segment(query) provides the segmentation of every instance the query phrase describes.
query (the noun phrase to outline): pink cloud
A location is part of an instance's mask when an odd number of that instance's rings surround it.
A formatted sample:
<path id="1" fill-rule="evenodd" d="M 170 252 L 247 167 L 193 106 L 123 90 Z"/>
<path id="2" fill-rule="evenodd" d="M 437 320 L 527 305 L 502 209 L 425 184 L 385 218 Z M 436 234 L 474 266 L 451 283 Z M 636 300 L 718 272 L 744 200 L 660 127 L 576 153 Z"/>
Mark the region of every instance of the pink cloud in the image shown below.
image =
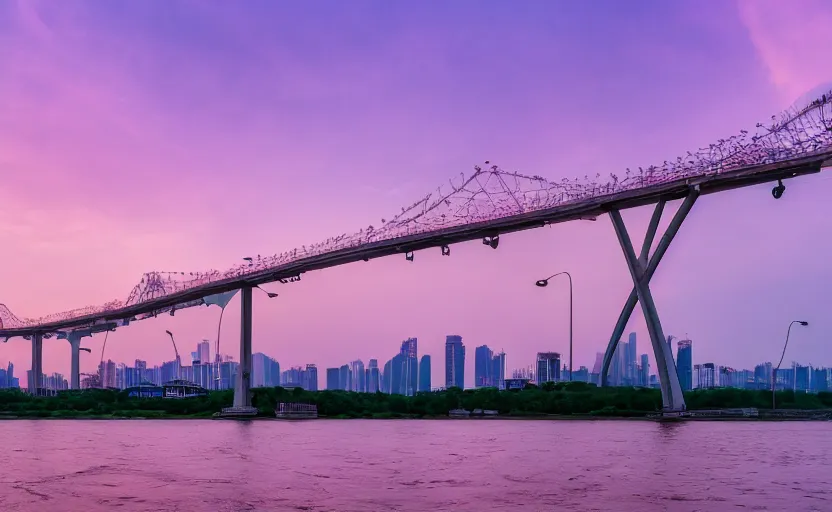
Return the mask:
<path id="1" fill-rule="evenodd" d="M 778 89 L 787 103 L 795 100 L 809 89 L 832 80 L 832 70 L 829 66 L 832 44 L 828 34 L 829 28 L 832 24 L 832 4 L 823 0 L 805 0 L 797 2 L 784 2 L 776 0 L 740 0 L 738 4 L 740 17 L 748 32 L 750 38 L 769 74 L 772 82 Z"/>

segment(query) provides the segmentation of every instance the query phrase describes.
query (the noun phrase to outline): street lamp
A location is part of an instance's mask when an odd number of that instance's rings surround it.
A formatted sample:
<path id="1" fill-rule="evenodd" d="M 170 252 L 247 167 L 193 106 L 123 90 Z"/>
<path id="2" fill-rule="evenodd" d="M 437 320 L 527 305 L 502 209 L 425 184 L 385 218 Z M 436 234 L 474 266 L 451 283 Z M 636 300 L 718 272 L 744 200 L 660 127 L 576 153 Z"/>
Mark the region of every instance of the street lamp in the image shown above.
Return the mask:
<path id="1" fill-rule="evenodd" d="M 277 293 L 269 292 L 258 285 L 254 287 L 264 292 L 269 298 L 274 298 L 278 297 L 278 294 Z"/>
<path id="2" fill-rule="evenodd" d="M 808 321 L 801 321 L 793 320 L 789 325 L 782 353 L 781 358 L 776 367 L 772 372 L 772 410 L 775 410 L 776 406 L 775 398 L 776 382 L 776 375 L 784 358 L 789 339 L 791 329 L 794 324 L 798 324 L 804 326 L 808 326 Z"/>
<path id="3" fill-rule="evenodd" d="M 573 367 L 573 288 L 572 277 L 569 272 L 564 271 L 552 275 L 545 279 L 536 281 L 536 286 L 541 287 L 546 287 L 552 278 L 562 275 L 566 275 L 569 280 L 569 312 L 570 316 L 569 337 L 569 381 L 572 381 Z"/>

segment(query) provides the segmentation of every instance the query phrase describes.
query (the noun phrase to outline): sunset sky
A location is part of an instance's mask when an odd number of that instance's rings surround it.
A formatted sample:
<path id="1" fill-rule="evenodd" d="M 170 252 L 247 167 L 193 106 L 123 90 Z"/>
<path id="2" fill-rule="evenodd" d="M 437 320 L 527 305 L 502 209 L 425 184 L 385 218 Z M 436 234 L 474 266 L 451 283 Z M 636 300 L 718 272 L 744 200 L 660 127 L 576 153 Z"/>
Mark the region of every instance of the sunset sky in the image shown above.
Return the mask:
<path id="1" fill-rule="evenodd" d="M 144 272 L 225 269 L 250 255 L 275 253 L 375 223 L 482 161 L 554 180 L 657 164 L 766 120 L 812 88 L 832 82 L 831 4 L 822 0 L 780 1 L 419 1 L 199 2 L 195 1 L 51 2 L 0 0 L 0 300 L 18 316 L 31 317 L 126 297 Z M 480 344 L 507 351 L 507 369 L 531 365 L 538 350 L 568 351 L 568 290 L 566 280 L 540 290 L 533 282 L 557 271 L 570 270 L 575 280 L 575 365 L 592 366 L 596 352 L 603 351 L 632 283 L 608 217 L 505 236 L 496 252 L 476 242 L 454 246 L 450 259 L 441 257 L 438 249 L 417 253 L 413 264 L 398 256 L 306 274 L 300 283 L 267 285 L 281 297 L 254 296 L 254 349 L 276 357 L 283 368 L 313 362 L 323 369 L 357 359 L 390 359 L 406 337 L 419 337 L 419 353 L 433 355 L 433 386 L 444 383 L 444 335 L 461 334 L 468 349 L 466 384 L 473 384 L 473 351 Z M 712 362 L 743 368 L 778 358 L 788 322 L 805 318 L 811 325 L 794 333 L 786 360 L 832 366 L 832 200 L 832 172 L 788 182 L 784 199 L 773 201 L 768 185 L 704 197 L 696 205 L 651 284 L 665 333 L 692 339 L 694 363 Z M 137 358 L 155 364 L 174 357 L 164 329 L 173 330 L 185 359 L 199 340 L 216 338 L 218 308 L 200 308 L 131 325 L 110 335 L 105 357 L 130 364 Z M 69 373 L 69 344 L 49 339 L 44 346 L 44 371 Z M 239 302 L 234 299 L 223 323 L 223 351 L 239 357 Z M 0 346 L 0 362 L 13 360 L 23 383 L 32 348 L 24 339 Z M 651 209 L 625 211 L 631 235 L 640 242 Z M 83 373 L 97 368 L 104 335 L 84 340 L 94 353 L 81 355 Z M 638 309 L 629 328 L 639 334 L 639 353 L 650 352 L 646 328 Z"/>

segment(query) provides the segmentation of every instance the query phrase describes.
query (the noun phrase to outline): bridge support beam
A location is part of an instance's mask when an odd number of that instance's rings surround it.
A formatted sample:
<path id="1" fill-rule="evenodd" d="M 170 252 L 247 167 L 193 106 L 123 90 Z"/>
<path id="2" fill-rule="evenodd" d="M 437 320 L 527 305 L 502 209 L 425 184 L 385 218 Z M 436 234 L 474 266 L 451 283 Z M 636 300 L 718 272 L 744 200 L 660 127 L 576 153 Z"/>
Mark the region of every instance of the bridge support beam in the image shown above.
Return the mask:
<path id="1" fill-rule="evenodd" d="M 250 391 L 252 363 L 252 287 L 246 287 L 241 290 L 241 327 L 240 350 L 240 361 L 237 376 L 234 394 L 234 401 L 233 405 L 235 409 L 252 409 L 252 404 Z"/>
<path id="2" fill-rule="evenodd" d="M 42 367 L 42 345 L 43 339 L 41 334 L 34 334 L 31 339 L 32 343 L 32 362 L 28 385 L 29 393 L 36 396 L 40 394 Z"/>
<path id="3" fill-rule="evenodd" d="M 620 244 L 624 253 L 634 285 L 616 324 L 605 354 L 601 371 L 601 385 L 608 385 L 608 371 L 617 346 L 637 303 L 641 303 L 643 312 L 651 340 L 661 387 L 664 409 L 668 411 L 680 411 L 685 409 L 685 403 L 671 349 L 666 341 L 649 286 L 650 281 L 666 251 L 700 194 L 698 187 L 692 188 L 668 226 L 653 255 L 648 256 L 665 206 L 664 200 L 657 203 L 638 258 L 635 253 L 631 240 L 619 211 L 610 211 L 610 216 Z"/>
<path id="4" fill-rule="evenodd" d="M 82 336 L 78 331 L 69 333 L 68 338 L 71 348 L 71 364 L 70 389 L 75 390 L 80 389 L 80 349 Z"/>

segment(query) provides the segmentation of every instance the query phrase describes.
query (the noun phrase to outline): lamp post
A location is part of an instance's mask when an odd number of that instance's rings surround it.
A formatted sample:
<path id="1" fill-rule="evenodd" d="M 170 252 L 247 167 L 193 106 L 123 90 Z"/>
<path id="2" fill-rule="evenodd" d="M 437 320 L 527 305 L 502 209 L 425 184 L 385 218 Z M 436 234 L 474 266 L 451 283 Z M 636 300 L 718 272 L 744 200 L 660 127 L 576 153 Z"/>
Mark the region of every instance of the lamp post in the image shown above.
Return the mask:
<path id="1" fill-rule="evenodd" d="M 791 327 L 795 324 L 799 324 L 803 326 L 808 326 L 808 321 L 801 321 L 793 320 L 789 325 L 787 330 L 787 334 L 784 345 L 780 360 L 777 365 L 772 372 L 772 410 L 776 410 L 776 400 L 775 396 L 776 386 L 776 375 L 784 358 L 789 339 Z"/>
<path id="2" fill-rule="evenodd" d="M 570 317 L 569 330 L 569 381 L 572 381 L 573 369 L 573 288 L 572 277 L 569 272 L 564 271 L 552 275 L 545 279 L 536 281 L 536 286 L 541 287 L 547 287 L 549 280 L 561 275 L 566 275 L 569 280 L 569 313 Z"/>

